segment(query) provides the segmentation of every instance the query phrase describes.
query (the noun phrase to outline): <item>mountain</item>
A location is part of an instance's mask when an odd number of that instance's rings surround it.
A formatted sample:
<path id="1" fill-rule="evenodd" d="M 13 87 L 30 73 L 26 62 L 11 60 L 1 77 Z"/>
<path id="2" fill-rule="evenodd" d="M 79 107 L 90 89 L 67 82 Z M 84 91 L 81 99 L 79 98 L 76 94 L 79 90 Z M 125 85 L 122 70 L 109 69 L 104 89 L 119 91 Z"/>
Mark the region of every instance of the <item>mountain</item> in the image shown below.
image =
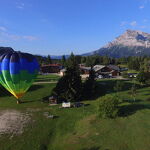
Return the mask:
<path id="1" fill-rule="evenodd" d="M 62 59 L 62 55 L 50 55 L 52 59 Z M 66 59 L 69 58 L 70 55 L 64 55 Z"/>
<path id="2" fill-rule="evenodd" d="M 112 57 L 116 57 L 116 58 L 120 57 L 137 56 L 150 55 L 150 34 L 141 31 L 133 30 L 127 30 L 125 33 L 118 37 L 113 41 L 108 43 L 108 44 L 101 48 L 97 50 L 90 53 L 83 54 L 83 56 L 96 55 L 106 55 Z"/>

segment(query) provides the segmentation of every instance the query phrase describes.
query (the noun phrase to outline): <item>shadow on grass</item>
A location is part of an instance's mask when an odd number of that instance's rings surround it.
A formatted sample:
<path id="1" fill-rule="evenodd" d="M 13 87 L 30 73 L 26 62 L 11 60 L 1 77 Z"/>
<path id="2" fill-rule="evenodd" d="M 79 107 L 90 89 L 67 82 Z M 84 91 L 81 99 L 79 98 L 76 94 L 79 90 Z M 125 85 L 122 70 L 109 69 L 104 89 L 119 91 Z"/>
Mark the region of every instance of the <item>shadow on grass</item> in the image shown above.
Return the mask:
<path id="1" fill-rule="evenodd" d="M 150 102 L 150 97 L 149 97 L 145 100 L 148 101 Z"/>
<path id="2" fill-rule="evenodd" d="M 135 99 L 135 101 L 132 99 L 123 99 L 123 102 L 133 103 L 137 102 L 136 103 L 141 102 L 143 101 L 139 99 Z"/>
<path id="3" fill-rule="evenodd" d="M 121 106 L 119 109 L 119 116 L 122 117 L 126 117 L 131 115 L 135 113 L 140 110 L 146 109 L 150 109 L 150 106 L 141 104 L 131 104 L 129 105 Z"/>
<path id="4" fill-rule="evenodd" d="M 21 101 L 21 103 L 31 103 L 36 102 L 41 100 L 28 100 L 26 101 Z"/>
<path id="5" fill-rule="evenodd" d="M 95 96 L 92 97 L 87 99 L 88 100 L 94 100 L 100 97 L 101 96 L 103 96 L 107 94 L 112 94 L 117 92 L 114 90 L 114 86 L 115 87 L 117 81 L 119 81 L 117 80 L 103 80 L 105 81 L 101 80 L 103 81 L 97 81 L 96 92 Z M 121 92 L 125 91 L 130 90 L 133 84 L 132 82 L 128 82 L 123 80 L 119 80 L 120 81 L 124 83 L 123 89 L 119 92 Z M 135 84 L 135 85 L 137 89 L 144 88 L 146 87 L 144 86 L 141 87 L 139 84 Z"/>
<path id="6" fill-rule="evenodd" d="M 50 95 L 42 98 L 42 102 L 47 103 L 49 103 L 49 99 Z"/>
<path id="7" fill-rule="evenodd" d="M 150 95 L 150 94 L 143 94 L 147 96 L 148 95 Z"/>
<path id="8" fill-rule="evenodd" d="M 7 91 L 4 87 L 0 86 L 0 97 L 11 96 L 12 96 L 10 92 Z"/>
<path id="9" fill-rule="evenodd" d="M 93 147 L 89 148 L 84 148 L 80 150 L 100 150 L 100 147 Z"/>
<path id="10" fill-rule="evenodd" d="M 39 150 L 48 150 L 48 149 L 47 145 L 43 144 L 41 144 Z"/>
<path id="11" fill-rule="evenodd" d="M 0 86 L 0 97 L 11 96 L 12 96 L 12 94 L 4 88 L 5 87 Z M 28 91 L 34 91 L 43 87 L 42 85 L 32 85 L 29 89 Z"/>
<path id="12" fill-rule="evenodd" d="M 29 89 L 28 91 L 34 91 L 43 87 L 42 85 L 32 85 Z"/>

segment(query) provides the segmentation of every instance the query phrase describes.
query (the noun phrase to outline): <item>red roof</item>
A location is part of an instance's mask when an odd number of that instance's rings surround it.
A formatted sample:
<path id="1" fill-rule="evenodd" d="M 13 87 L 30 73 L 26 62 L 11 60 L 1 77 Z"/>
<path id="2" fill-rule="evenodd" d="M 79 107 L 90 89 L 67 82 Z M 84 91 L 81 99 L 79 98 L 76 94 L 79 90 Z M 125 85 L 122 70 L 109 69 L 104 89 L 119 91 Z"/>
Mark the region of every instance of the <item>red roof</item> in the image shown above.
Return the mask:
<path id="1" fill-rule="evenodd" d="M 62 65 L 60 64 L 48 64 L 46 65 L 42 65 L 42 67 L 51 66 L 53 67 L 56 66 L 60 67 Z"/>

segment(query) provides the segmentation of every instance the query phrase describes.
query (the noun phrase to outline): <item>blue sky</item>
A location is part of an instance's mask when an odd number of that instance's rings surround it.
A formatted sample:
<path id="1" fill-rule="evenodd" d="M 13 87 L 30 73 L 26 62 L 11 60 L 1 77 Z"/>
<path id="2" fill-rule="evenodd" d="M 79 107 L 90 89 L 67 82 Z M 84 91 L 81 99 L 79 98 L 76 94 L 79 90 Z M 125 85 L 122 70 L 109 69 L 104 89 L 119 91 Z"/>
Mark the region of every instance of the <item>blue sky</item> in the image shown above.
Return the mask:
<path id="1" fill-rule="evenodd" d="M 55 55 L 70 54 L 72 51 L 76 54 L 80 54 L 92 51 L 97 49 L 111 41 L 116 37 L 123 33 L 127 29 L 132 29 L 141 30 L 150 33 L 150 0 L 0 0 L 1 9 L 0 10 L 0 46 L 9 46 L 17 50 L 30 53 L 37 54 L 48 55 L 46 54 Z"/>

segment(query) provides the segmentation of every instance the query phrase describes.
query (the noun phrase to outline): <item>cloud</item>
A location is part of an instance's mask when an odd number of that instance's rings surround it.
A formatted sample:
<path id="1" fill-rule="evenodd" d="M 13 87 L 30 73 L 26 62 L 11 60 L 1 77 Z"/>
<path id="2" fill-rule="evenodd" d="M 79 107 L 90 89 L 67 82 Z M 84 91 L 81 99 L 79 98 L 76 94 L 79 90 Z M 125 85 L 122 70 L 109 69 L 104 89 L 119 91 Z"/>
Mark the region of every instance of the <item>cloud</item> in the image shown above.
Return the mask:
<path id="1" fill-rule="evenodd" d="M 148 22 L 148 19 L 144 19 L 143 22 L 146 22 L 144 23 Z"/>
<path id="2" fill-rule="evenodd" d="M 139 27 L 142 29 L 144 29 L 148 27 L 144 25 Z"/>
<path id="3" fill-rule="evenodd" d="M 18 3 L 17 1 L 16 6 L 16 8 L 20 9 L 24 9 L 25 5 L 24 3 Z"/>
<path id="4" fill-rule="evenodd" d="M 0 31 L 4 31 L 3 32 L 7 31 L 7 29 L 5 27 L 1 26 L 0 27 Z"/>
<path id="5" fill-rule="evenodd" d="M 128 22 L 124 21 L 122 21 L 120 25 L 122 27 L 126 25 L 127 25 Z"/>
<path id="6" fill-rule="evenodd" d="M 130 24 L 132 27 L 137 26 L 137 22 L 136 21 L 132 21 Z"/>
<path id="7" fill-rule="evenodd" d="M 38 38 L 34 36 L 29 36 L 31 35 L 27 36 L 23 36 L 24 39 L 31 41 L 37 40 Z"/>
<path id="8" fill-rule="evenodd" d="M 139 6 L 139 10 L 140 8 L 141 10 L 145 8 L 145 7 L 146 6 L 143 5 Z"/>
<path id="9" fill-rule="evenodd" d="M 11 34 L 11 33 L 0 30 L 0 39 L 1 39 L 9 41 L 16 41 L 20 40 L 33 41 L 38 40 L 38 37 L 30 35 L 23 35 Z"/>
<path id="10" fill-rule="evenodd" d="M 16 41 L 20 40 L 33 41 L 38 40 L 38 37 L 31 35 L 22 35 L 14 34 L 7 30 L 7 28 L 3 26 L 0 26 L 0 41 Z"/>

